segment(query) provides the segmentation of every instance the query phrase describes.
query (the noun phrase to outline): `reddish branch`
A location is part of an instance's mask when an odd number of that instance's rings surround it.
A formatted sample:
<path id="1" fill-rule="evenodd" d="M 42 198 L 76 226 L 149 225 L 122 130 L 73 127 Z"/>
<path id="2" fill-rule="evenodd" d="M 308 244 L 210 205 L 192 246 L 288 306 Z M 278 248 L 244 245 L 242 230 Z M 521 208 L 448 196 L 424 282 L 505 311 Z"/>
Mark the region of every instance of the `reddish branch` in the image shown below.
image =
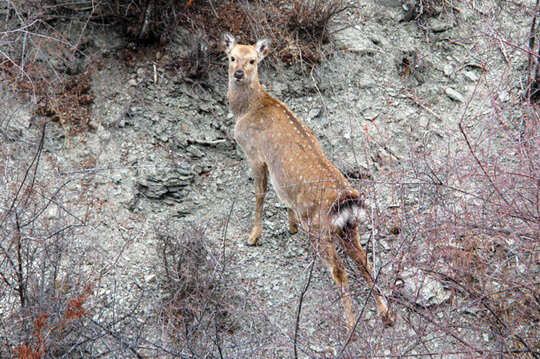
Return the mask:
<path id="1" fill-rule="evenodd" d="M 473 149 L 468 137 L 463 128 L 461 120 L 458 125 L 461 132 L 465 140 L 469 150 L 471 154 L 490 183 L 499 196 L 506 204 L 508 206 L 511 208 L 513 207 L 507 200 L 503 195 L 498 187 L 494 182 L 485 169 L 483 165 L 477 156 Z"/>
<path id="2" fill-rule="evenodd" d="M 310 265 L 309 272 L 306 282 L 300 296 L 297 308 L 296 319 L 295 323 L 294 342 L 293 344 L 294 348 L 294 358 L 296 359 L 298 358 L 297 349 L 297 340 L 299 328 L 300 318 L 303 302 L 304 297 L 310 285 L 315 261 L 314 257 Z"/>

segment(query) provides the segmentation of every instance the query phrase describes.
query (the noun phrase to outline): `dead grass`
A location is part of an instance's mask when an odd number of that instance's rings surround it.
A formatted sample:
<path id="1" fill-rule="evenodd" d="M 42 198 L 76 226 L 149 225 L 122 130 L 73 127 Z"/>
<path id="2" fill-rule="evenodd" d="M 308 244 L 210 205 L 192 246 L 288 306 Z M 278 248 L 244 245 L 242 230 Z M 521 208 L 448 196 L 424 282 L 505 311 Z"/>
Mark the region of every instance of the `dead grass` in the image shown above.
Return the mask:
<path id="1" fill-rule="evenodd" d="M 234 332 L 235 324 L 229 317 L 229 308 L 236 295 L 226 287 L 225 265 L 231 260 L 230 256 L 225 254 L 224 249 L 216 250 L 211 241 L 207 239 L 202 228 L 195 227 L 188 229 L 182 233 L 173 235 L 167 224 L 162 223 L 157 231 L 157 235 L 159 242 L 159 254 L 161 259 L 162 287 L 165 293 L 162 303 L 162 308 L 160 317 L 170 339 L 178 349 L 196 353 L 196 357 L 205 357 L 217 351 L 221 351 L 219 338 L 223 335 Z"/>
<path id="2" fill-rule="evenodd" d="M 201 29 L 210 42 L 216 44 L 209 51 L 215 54 L 220 54 L 217 44 L 223 33 L 228 32 L 234 35 L 240 42 L 253 43 L 261 38 L 269 38 L 273 40 L 274 54 L 280 59 L 289 65 L 303 60 L 309 64 L 315 64 L 321 61 L 323 51 L 322 46 L 330 41 L 329 28 L 330 24 L 337 19 L 338 15 L 353 8 L 342 0 L 297 0 L 290 2 L 271 0 L 260 0 L 252 2 L 243 1 L 235 2 L 228 1 L 216 2 L 199 1 L 187 8 L 184 20 L 185 25 L 193 29 Z"/>

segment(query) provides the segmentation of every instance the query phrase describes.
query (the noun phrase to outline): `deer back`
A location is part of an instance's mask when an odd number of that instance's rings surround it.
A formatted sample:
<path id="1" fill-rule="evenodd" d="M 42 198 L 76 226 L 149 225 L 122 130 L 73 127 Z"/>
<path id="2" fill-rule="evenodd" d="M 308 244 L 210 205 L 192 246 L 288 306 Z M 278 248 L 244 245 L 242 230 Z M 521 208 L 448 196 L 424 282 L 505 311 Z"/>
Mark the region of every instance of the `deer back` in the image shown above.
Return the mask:
<path id="1" fill-rule="evenodd" d="M 340 203 L 341 199 L 358 198 L 358 192 L 352 188 L 347 180 L 342 174 L 325 156 L 319 142 L 310 129 L 299 119 L 281 102 L 265 92 L 260 98 L 260 102 L 244 115 L 238 118 L 235 128 L 235 137 L 247 156 L 251 166 L 266 164 L 271 182 L 280 199 L 290 207 L 295 209 L 302 218 L 324 217 L 330 215 L 336 203 Z"/>

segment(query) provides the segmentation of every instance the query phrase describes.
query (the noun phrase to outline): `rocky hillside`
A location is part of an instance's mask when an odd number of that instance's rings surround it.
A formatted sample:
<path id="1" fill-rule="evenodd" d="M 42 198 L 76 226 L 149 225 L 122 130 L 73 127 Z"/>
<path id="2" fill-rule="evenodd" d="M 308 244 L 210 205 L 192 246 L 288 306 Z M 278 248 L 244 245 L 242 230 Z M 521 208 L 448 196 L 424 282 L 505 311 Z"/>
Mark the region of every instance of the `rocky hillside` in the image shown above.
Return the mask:
<path id="1" fill-rule="evenodd" d="M 0 87 L 0 224 L 2 228 L 0 306 L 1 358 L 22 353 L 21 348 L 44 350 L 41 357 L 322 358 L 396 357 L 533 357 L 538 354 L 538 258 L 534 248 L 538 237 L 538 111 L 523 98 L 528 62 L 527 45 L 534 5 L 531 1 L 489 2 L 443 1 L 435 13 L 423 14 L 398 0 L 359 0 L 330 31 L 332 42 L 323 46 L 323 62 L 313 67 L 301 62 L 288 66 L 272 56 L 260 70 L 261 80 L 268 91 L 286 103 L 317 134 L 327 155 L 366 195 L 372 213 L 361 237 L 374 263 L 377 279 L 398 317 L 396 327 L 384 329 L 377 316 L 369 289 L 349 265 L 358 321 L 355 336 L 347 338 L 338 290 L 303 233 L 289 235 L 286 209 L 271 191 L 267 197 L 263 236 L 258 247 L 244 246 L 254 213 L 254 187 L 245 159 L 232 137 L 233 119 L 227 110 L 225 57 L 209 65 L 210 72 L 203 77 L 192 76 L 181 60 L 192 55 L 193 33 L 179 27 L 166 45 L 140 46 L 128 43 L 115 28 L 56 25 L 68 42 L 85 44 L 85 55 L 73 58 L 44 50 L 35 61 L 58 61 L 57 72 L 74 74 L 74 84 L 62 92 L 81 91 L 91 97 L 84 129 L 74 131 L 59 104 L 55 115 L 42 110 L 5 81 Z M 49 315 L 42 324 L 27 311 Z"/>

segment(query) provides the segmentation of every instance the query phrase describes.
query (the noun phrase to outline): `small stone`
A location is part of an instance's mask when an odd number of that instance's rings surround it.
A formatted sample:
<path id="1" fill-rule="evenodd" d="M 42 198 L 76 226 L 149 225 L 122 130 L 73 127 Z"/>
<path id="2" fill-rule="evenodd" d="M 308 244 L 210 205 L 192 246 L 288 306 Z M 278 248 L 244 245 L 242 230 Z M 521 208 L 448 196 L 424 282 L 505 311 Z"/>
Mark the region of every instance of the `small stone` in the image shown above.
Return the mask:
<path id="1" fill-rule="evenodd" d="M 437 33 L 443 32 L 449 30 L 452 26 L 452 24 L 448 22 L 438 19 L 435 18 L 431 20 L 430 25 L 429 27 L 432 32 Z"/>
<path id="2" fill-rule="evenodd" d="M 49 219 L 54 219 L 58 218 L 59 214 L 59 210 L 57 206 L 56 205 L 52 205 L 47 209 L 46 214 L 46 218 Z"/>
<path id="3" fill-rule="evenodd" d="M 149 274 L 144 276 L 144 281 L 147 283 L 155 282 L 156 276 L 155 274 Z"/>
<path id="4" fill-rule="evenodd" d="M 136 86 L 138 83 L 139 82 L 135 79 L 131 79 L 128 81 L 128 85 L 131 86 Z"/>
<path id="5" fill-rule="evenodd" d="M 461 94 L 457 91 L 451 88 L 446 88 L 445 92 L 448 97 L 454 101 L 459 102 L 463 102 L 465 101 L 463 95 Z"/>
<path id="6" fill-rule="evenodd" d="M 356 82 L 356 86 L 360 89 L 369 89 L 376 88 L 377 84 L 374 79 L 370 74 L 366 73 L 360 73 L 359 76 L 358 80 Z"/>
<path id="7" fill-rule="evenodd" d="M 205 153 L 196 147 L 197 146 L 189 145 L 186 150 L 196 158 L 201 158 L 205 156 Z"/>
<path id="8" fill-rule="evenodd" d="M 443 68 L 443 73 L 448 77 L 450 77 L 452 75 L 453 71 L 453 66 L 450 64 L 445 64 Z"/>
<path id="9" fill-rule="evenodd" d="M 353 26 L 345 29 L 336 33 L 335 36 L 336 41 L 339 47 L 344 50 L 362 55 L 366 55 L 373 54 L 378 52 L 377 46 L 369 39 L 362 35 L 362 28 L 359 26 Z"/>
<path id="10" fill-rule="evenodd" d="M 429 275 L 418 269 L 404 270 L 401 274 L 401 284 L 399 284 L 401 294 L 410 300 L 414 301 L 416 304 L 426 308 L 435 305 L 440 305 L 450 300 L 451 292 L 444 287 L 435 277 Z"/>
<path id="11" fill-rule="evenodd" d="M 371 110 L 367 110 L 362 114 L 365 120 L 372 122 L 373 121 L 379 116 L 379 113 L 376 111 L 369 109 Z"/>
<path id="12" fill-rule="evenodd" d="M 471 71 L 465 71 L 464 74 L 465 78 L 472 82 L 477 82 L 479 77 L 478 76 L 475 72 Z"/>
<path id="13" fill-rule="evenodd" d="M 501 91 L 499 94 L 499 98 L 502 102 L 506 102 L 510 100 L 510 96 L 508 92 L 506 91 Z"/>
<path id="14" fill-rule="evenodd" d="M 97 127 L 97 134 L 100 140 L 104 142 L 108 142 L 111 138 L 111 133 L 107 130 L 100 124 Z"/>
<path id="15" fill-rule="evenodd" d="M 309 113 L 307 117 L 309 119 L 313 119 L 321 117 L 321 116 L 323 113 L 322 109 L 320 108 L 313 108 L 309 110 Z"/>
<path id="16" fill-rule="evenodd" d="M 112 173 L 110 177 L 111 181 L 116 184 L 121 184 L 122 180 L 122 175 L 119 173 Z"/>

